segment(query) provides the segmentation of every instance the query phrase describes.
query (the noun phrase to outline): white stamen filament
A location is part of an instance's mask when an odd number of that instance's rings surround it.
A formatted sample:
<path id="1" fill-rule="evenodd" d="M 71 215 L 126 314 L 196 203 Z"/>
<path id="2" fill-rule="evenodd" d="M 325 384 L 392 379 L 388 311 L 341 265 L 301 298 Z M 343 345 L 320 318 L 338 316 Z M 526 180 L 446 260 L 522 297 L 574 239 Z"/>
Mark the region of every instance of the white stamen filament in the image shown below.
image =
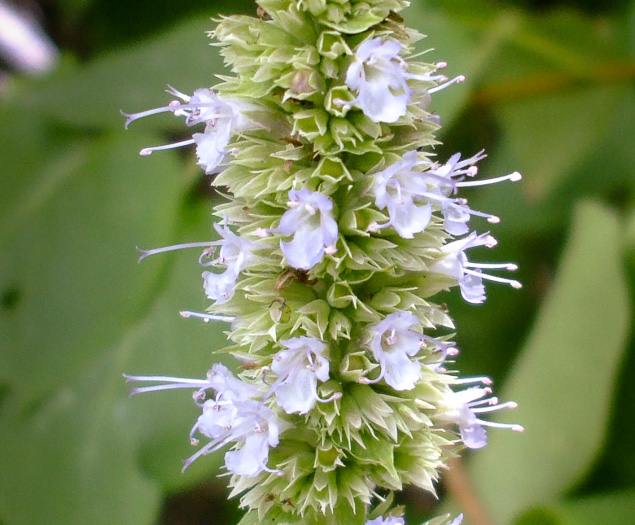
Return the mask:
<path id="1" fill-rule="evenodd" d="M 508 424 L 500 423 L 477 419 L 477 420 L 481 425 L 491 427 L 493 428 L 510 429 L 517 432 L 524 432 L 524 428 L 520 425 L 516 424 Z"/>
<path id="2" fill-rule="evenodd" d="M 492 412 L 504 409 L 514 409 L 518 407 L 517 403 L 513 402 L 500 403 L 502 404 L 495 403 L 490 406 L 486 407 L 478 408 L 472 408 L 480 403 L 470 403 L 470 409 L 475 413 L 485 413 Z M 483 401 L 487 402 L 490 400 L 485 400 Z"/>
<path id="3" fill-rule="evenodd" d="M 497 282 L 504 284 L 508 284 L 514 288 L 518 289 L 522 288 L 522 284 L 518 281 L 504 278 L 470 270 L 468 269 L 464 269 L 464 273 L 476 276 L 490 281 Z"/>
<path id="4" fill-rule="evenodd" d="M 189 139 L 187 140 L 161 146 L 143 148 L 139 153 L 140 155 L 145 156 L 151 155 L 154 151 L 158 151 L 172 149 L 190 145 L 195 143 L 195 139 Z"/>
<path id="5" fill-rule="evenodd" d="M 428 94 L 432 94 L 448 87 L 456 83 L 460 83 L 465 81 L 465 76 L 461 75 L 458 76 L 434 88 L 428 90 Z"/>
<path id="6" fill-rule="evenodd" d="M 494 184 L 508 180 L 514 182 L 518 181 L 522 179 L 522 175 L 518 172 L 513 172 L 513 173 L 503 176 L 489 179 L 485 179 L 477 181 L 467 181 L 457 182 L 455 186 L 462 187 L 473 187 Z"/>
<path id="7" fill-rule="evenodd" d="M 518 265 L 511 263 L 478 263 L 468 262 L 463 266 L 470 267 L 486 269 L 505 269 L 510 271 L 514 271 L 518 269 Z"/>
<path id="8" fill-rule="evenodd" d="M 452 384 L 467 384 L 480 383 L 486 385 L 492 385 L 493 381 L 489 377 L 483 376 L 476 376 L 478 377 L 460 378 L 455 378 Z M 485 390 L 491 393 L 491 389 L 487 388 Z"/>
<path id="9" fill-rule="evenodd" d="M 120 113 L 127 118 L 125 125 L 125 129 L 128 129 L 129 124 L 138 119 L 148 116 L 165 112 L 173 112 L 174 108 L 170 105 L 160 108 L 156 108 L 137 113 L 129 114 L 121 110 L 120 109 Z M 172 101 L 175 102 L 179 101 Z"/>
<path id="10" fill-rule="evenodd" d="M 233 316 L 229 316 L 214 314 L 210 314 L 202 313 L 191 311 L 181 311 L 180 315 L 185 318 L 193 317 L 200 318 L 207 322 L 211 320 L 227 322 L 232 322 L 237 318 Z"/>
<path id="11" fill-rule="evenodd" d="M 219 241 L 211 241 L 209 242 L 199 242 L 178 244 L 149 250 L 145 250 L 138 247 L 137 246 L 137 250 L 143 255 L 139 258 L 139 262 L 148 256 L 160 253 L 179 250 L 183 249 L 194 248 L 208 248 L 219 244 Z"/>
<path id="12" fill-rule="evenodd" d="M 328 403 L 336 400 L 342 398 L 342 393 L 338 392 L 334 393 L 334 394 L 327 398 L 320 398 L 318 394 L 315 398 L 317 402 L 324 403 Z"/>

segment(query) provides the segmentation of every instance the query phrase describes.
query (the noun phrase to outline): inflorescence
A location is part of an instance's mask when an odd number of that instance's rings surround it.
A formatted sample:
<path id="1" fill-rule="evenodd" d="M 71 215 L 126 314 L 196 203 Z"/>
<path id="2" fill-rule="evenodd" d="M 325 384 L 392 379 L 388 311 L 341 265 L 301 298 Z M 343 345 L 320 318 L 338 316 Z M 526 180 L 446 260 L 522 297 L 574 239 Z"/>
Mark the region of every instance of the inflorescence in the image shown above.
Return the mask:
<path id="1" fill-rule="evenodd" d="M 489 272 L 516 270 L 514 263 L 469 263 L 467 249 L 496 245 L 492 235 L 471 230 L 471 219 L 496 224 L 499 217 L 470 208 L 461 189 L 521 179 L 517 172 L 493 179 L 477 179 L 477 163 L 485 157 L 482 151 L 462 160 L 458 152 L 445 162 L 436 161 L 432 152 L 440 119 L 426 110 L 432 94 L 464 80 L 462 76 L 449 80 L 439 72 L 447 64 L 414 61 L 413 46 L 423 36 L 405 26 L 398 12 L 408 5 L 405 0 L 259 0 L 258 17 L 236 16 L 221 19 L 213 33 L 232 73 L 213 88 L 199 88 L 190 96 L 170 87 L 168 93 L 176 97 L 168 106 L 128 115 L 126 125 L 142 117 L 169 111 L 197 130 L 187 141 L 143 149 L 140 154 L 195 144 L 198 163 L 229 198 L 215 207 L 217 239 L 142 251 L 142 258 L 171 250 L 199 249 L 204 291 L 212 303 L 208 312 L 182 312 L 182 316 L 227 323 L 230 351 L 242 364 L 237 375 L 221 364 L 213 364 L 205 379 L 152 376 L 124 376 L 135 385 L 131 393 L 188 388 L 201 412 L 190 433 L 191 444 L 200 447 L 185 463 L 184 469 L 201 456 L 226 448 L 225 467 L 232 475 L 230 485 L 248 511 L 243 523 L 276 523 L 401 525 L 404 519 L 378 506 L 408 483 L 433 492 L 441 468 L 461 447 L 478 448 L 486 446 L 486 426 L 522 431 L 522 427 L 482 420 L 483 414 L 516 406 L 493 397 L 489 378 L 459 378 L 447 368 L 458 351 L 451 339 L 454 326 L 445 308 L 431 300 L 437 292 L 458 286 L 465 301 L 481 304 L 486 298 L 484 282 L 488 280 L 520 288 L 520 282 Z M 462 516 L 438 523 L 460 524 Z"/>

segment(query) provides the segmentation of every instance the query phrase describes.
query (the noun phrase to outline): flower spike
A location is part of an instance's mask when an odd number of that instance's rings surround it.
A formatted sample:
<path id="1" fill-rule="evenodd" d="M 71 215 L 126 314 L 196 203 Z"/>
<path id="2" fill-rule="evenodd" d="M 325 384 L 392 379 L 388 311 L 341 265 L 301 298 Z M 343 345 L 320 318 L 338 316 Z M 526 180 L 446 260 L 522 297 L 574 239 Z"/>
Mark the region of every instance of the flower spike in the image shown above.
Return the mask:
<path id="1" fill-rule="evenodd" d="M 466 80 L 462 75 L 449 79 L 442 72 L 446 62 L 424 63 L 425 53 L 411 52 L 421 35 L 405 26 L 399 14 L 407 0 L 258 0 L 258 16 L 222 17 L 212 35 L 218 42 L 227 70 L 216 85 L 185 94 L 170 86 L 167 106 L 125 115 L 127 126 L 144 117 L 166 112 L 182 119 L 189 134 L 175 143 L 144 148 L 141 154 L 194 145 L 197 161 L 217 193 L 215 239 L 140 251 L 142 257 L 189 248 L 198 249 L 204 292 L 211 304 L 207 312 L 183 310 L 181 316 L 209 322 L 211 330 L 224 330 L 229 342 L 223 351 L 239 360 L 238 376 L 221 364 L 214 364 L 202 380 L 167 376 L 127 376 L 132 394 L 189 389 L 199 412 L 188 437 L 197 451 L 184 461 L 184 469 L 202 456 L 223 449 L 233 497 L 240 495 L 246 523 L 346 523 L 352 525 L 405 525 L 402 509 L 392 506 L 392 492 L 409 483 L 433 493 L 440 472 L 460 449 L 485 446 L 487 426 L 520 430 L 520 426 L 488 421 L 488 413 L 516 406 L 493 397 L 488 377 L 456 378 L 452 318 L 434 294 L 456 285 L 468 303 L 484 302 L 486 279 L 519 288 L 521 283 L 498 275 L 498 270 L 516 271 L 516 264 L 470 262 L 466 254 L 470 248 L 497 244 L 493 236 L 476 232 L 471 223 L 499 223 L 499 216 L 473 209 L 467 198 L 479 187 L 522 178 L 517 172 L 498 177 L 477 179 L 483 150 L 467 158 L 458 153 L 436 162 L 433 147 L 442 119 L 426 110 L 437 93 Z M 434 518 L 428 525 L 460 525 L 463 516 Z"/>

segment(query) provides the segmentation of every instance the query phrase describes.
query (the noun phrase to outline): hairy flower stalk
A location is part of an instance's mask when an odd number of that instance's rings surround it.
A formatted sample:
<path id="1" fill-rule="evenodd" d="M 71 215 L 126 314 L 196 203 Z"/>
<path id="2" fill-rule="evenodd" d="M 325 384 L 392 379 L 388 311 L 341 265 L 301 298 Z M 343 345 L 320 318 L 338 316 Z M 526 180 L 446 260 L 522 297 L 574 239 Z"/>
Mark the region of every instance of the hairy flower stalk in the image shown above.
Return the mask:
<path id="1" fill-rule="evenodd" d="M 513 263 L 470 263 L 465 251 L 497 244 L 489 233 L 476 233 L 485 223 L 496 224 L 499 217 L 470 208 L 461 188 L 520 180 L 518 172 L 491 179 L 476 177 L 483 151 L 464 159 L 457 153 L 447 160 L 436 160 L 432 151 L 439 120 L 425 109 L 432 95 L 464 78 L 448 79 L 438 72 L 445 66 L 412 60 L 413 46 L 423 36 L 405 26 L 398 13 L 409 4 L 404 0 L 259 0 L 258 17 L 238 16 L 223 18 L 212 33 L 232 73 L 214 87 L 197 89 L 191 96 L 169 88 L 175 99 L 165 107 L 127 116 L 127 123 L 161 112 L 172 112 L 194 130 L 191 137 L 178 143 L 143 149 L 144 156 L 162 149 L 193 145 L 200 165 L 229 199 L 215 207 L 217 239 L 142 251 L 142 257 L 176 249 L 199 249 L 204 291 L 212 303 L 208 312 L 182 312 L 183 316 L 223 322 L 232 346 L 226 349 L 244 364 L 236 376 L 221 364 L 212 364 L 205 380 L 163 376 L 126 376 L 135 393 L 190 388 L 202 413 L 191 429 L 191 442 L 199 448 L 184 464 L 223 448 L 232 491 L 247 511 L 241 525 L 260 523 L 301 524 L 403 525 L 398 509 L 389 510 L 392 493 L 411 483 L 431 492 L 446 461 L 464 447 L 479 448 L 486 444 L 486 426 L 522 431 L 522 427 L 483 420 L 486 413 L 516 406 L 493 398 L 488 378 L 459 378 L 445 366 L 458 351 L 451 340 L 454 325 L 445 308 L 434 301 L 435 293 L 457 286 L 466 302 L 483 303 L 487 279 L 518 288 L 521 284 L 495 272 L 515 270 Z M 459 525 L 461 517 L 433 519 L 435 525 Z"/>

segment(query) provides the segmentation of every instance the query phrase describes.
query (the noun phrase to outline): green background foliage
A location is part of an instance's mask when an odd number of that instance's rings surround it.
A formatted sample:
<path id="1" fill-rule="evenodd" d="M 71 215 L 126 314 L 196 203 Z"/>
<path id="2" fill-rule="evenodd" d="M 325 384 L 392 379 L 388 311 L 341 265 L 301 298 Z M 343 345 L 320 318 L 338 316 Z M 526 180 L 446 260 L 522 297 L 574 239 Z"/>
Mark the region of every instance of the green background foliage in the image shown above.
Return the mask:
<path id="1" fill-rule="evenodd" d="M 121 373 L 202 376 L 225 341 L 221 326 L 180 318 L 178 310 L 206 308 L 196 255 L 179 253 L 153 257 L 137 265 L 135 246 L 151 247 L 210 238 L 212 192 L 189 151 L 170 151 L 139 158 L 138 150 L 179 138 L 180 122 L 165 115 L 124 128 L 119 109 L 133 112 L 165 104 L 167 83 L 184 92 L 214 84 L 223 64 L 205 34 L 219 13 L 254 12 L 251 1 L 130 2 L 98 0 L 59 0 L 42 3 L 45 24 L 64 53 L 59 69 L 40 79 L 12 77 L 0 92 L 0 524 L 131 525 L 181 523 L 236 523 L 235 503 L 224 503 L 223 481 L 216 478 L 222 455 L 199 460 L 183 475 L 180 461 L 192 453 L 186 436 L 197 415 L 186 391 L 129 398 Z M 416 1 L 404 14 L 406 22 L 429 36 L 420 48 L 433 47 L 429 61 L 448 61 L 447 75 L 466 74 L 467 81 L 435 95 L 432 109 L 442 117 L 440 160 L 457 151 L 470 156 L 485 147 L 489 156 L 480 166 L 483 177 L 522 171 L 524 182 L 471 190 L 471 207 L 500 215 L 502 223 L 491 228 L 500 245 L 483 258 L 519 262 L 523 291 L 490 285 L 485 305 L 467 305 L 456 293 L 444 295 L 457 324 L 460 355 L 456 364 L 463 374 L 491 375 L 501 398 L 519 401 L 519 409 L 502 417 L 526 426 L 525 434 L 491 430 L 489 446 L 465 458 L 474 488 L 498 525 L 630 523 L 635 512 L 635 362 L 632 306 L 635 277 L 635 96 L 635 2 L 594 2 L 445 0 Z M 421 523 L 427 514 L 441 513 L 418 494 L 407 493 L 408 523 Z"/>

